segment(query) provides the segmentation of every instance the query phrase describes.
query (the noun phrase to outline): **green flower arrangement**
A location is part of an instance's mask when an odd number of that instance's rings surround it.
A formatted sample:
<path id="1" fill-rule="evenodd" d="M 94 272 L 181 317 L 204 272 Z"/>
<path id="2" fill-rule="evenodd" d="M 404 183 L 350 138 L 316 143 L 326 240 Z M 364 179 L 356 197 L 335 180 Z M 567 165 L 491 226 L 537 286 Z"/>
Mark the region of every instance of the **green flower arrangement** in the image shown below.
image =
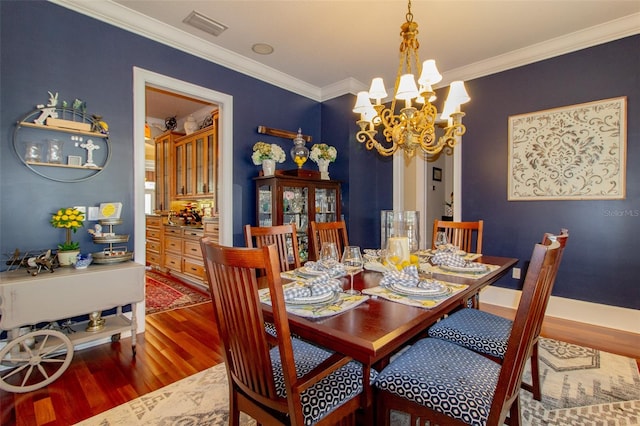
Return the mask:
<path id="1" fill-rule="evenodd" d="M 316 163 L 320 160 L 327 160 L 331 162 L 334 162 L 337 156 L 337 151 L 335 148 L 324 143 L 320 143 L 322 144 L 317 144 L 313 145 L 310 154 L 309 158 Z"/>
<path id="2" fill-rule="evenodd" d="M 252 160 L 255 165 L 262 165 L 263 160 L 270 159 L 274 160 L 279 163 L 284 162 L 286 157 L 284 152 L 282 148 L 275 144 L 270 144 L 260 141 L 253 145 L 253 149 Z"/>
<path id="3" fill-rule="evenodd" d="M 66 230 L 66 240 L 64 243 L 58 244 L 58 251 L 70 251 L 79 249 L 79 243 L 71 241 L 71 231 L 75 232 L 82 227 L 85 218 L 82 212 L 77 209 L 72 207 L 62 208 L 52 215 L 50 222 L 54 228 L 61 228 Z"/>

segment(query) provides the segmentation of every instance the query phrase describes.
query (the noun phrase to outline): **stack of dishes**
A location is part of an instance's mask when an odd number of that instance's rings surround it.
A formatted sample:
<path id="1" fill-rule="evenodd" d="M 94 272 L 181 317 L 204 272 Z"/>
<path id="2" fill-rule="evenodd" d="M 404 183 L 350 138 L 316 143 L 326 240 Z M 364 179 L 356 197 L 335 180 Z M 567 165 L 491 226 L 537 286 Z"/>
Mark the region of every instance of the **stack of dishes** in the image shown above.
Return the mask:
<path id="1" fill-rule="evenodd" d="M 325 271 L 312 269 L 305 266 L 300 267 L 295 270 L 296 275 L 306 279 L 310 279 L 317 278 L 330 272 L 333 272 L 330 275 L 331 278 L 336 278 L 340 277 L 344 275 L 343 271 L 339 270 L 339 269 L 331 271 L 330 269 Z"/>
<path id="2" fill-rule="evenodd" d="M 406 286 L 398 283 L 391 283 L 389 287 L 392 291 L 398 294 L 414 298 L 423 298 L 432 299 L 446 297 L 451 293 L 451 289 L 442 283 L 437 281 L 429 281 L 427 286 L 421 287 Z"/>
<path id="3" fill-rule="evenodd" d="M 302 297 L 298 297 L 294 299 L 287 300 L 286 304 L 290 305 L 299 306 L 310 306 L 328 305 L 333 303 L 339 298 L 339 294 L 336 292 L 332 292 L 320 295 L 315 295 Z"/>
<path id="4" fill-rule="evenodd" d="M 486 272 L 488 269 L 486 265 L 480 263 L 474 262 L 470 262 L 463 266 L 448 266 L 444 264 L 438 265 L 441 269 L 452 272 L 475 273 L 479 273 Z"/>

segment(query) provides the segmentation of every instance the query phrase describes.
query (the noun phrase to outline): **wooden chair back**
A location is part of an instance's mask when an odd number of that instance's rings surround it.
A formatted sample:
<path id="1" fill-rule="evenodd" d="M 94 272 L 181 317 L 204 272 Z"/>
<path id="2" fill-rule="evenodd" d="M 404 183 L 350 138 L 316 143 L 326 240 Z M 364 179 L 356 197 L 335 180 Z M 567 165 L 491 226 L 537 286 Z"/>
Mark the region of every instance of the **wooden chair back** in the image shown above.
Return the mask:
<path id="1" fill-rule="evenodd" d="M 310 240 L 311 246 L 310 251 L 313 255 L 313 260 L 318 260 L 320 256 L 320 252 L 323 242 L 335 242 L 340 257 L 342 255 L 344 247 L 349 245 L 346 225 L 344 221 L 330 222 L 312 222 L 310 223 L 311 231 L 311 236 Z"/>
<path id="2" fill-rule="evenodd" d="M 448 242 L 469 253 L 482 253 L 483 224 L 483 220 L 472 222 L 459 222 L 445 221 L 434 219 L 432 239 L 432 249 L 435 249 L 435 242 L 437 231 L 443 231 L 446 233 Z"/>
<path id="3" fill-rule="evenodd" d="M 298 245 L 297 232 L 295 224 L 287 224 L 285 225 L 262 227 L 254 227 L 250 225 L 245 225 L 244 232 L 246 247 L 252 248 L 256 247 L 259 248 L 268 245 L 275 244 L 278 253 L 280 266 L 281 271 L 288 271 L 301 267 Z"/>
<path id="4" fill-rule="evenodd" d="M 279 265 L 279 257 L 275 244 L 257 248 L 237 248 L 220 246 L 209 237 L 204 237 L 201 241 L 208 281 L 214 307 L 215 320 L 223 347 L 223 352 L 229 383 L 230 419 L 229 424 L 239 425 L 239 412 L 245 412 L 256 420 L 258 424 L 273 424 L 304 425 L 302 393 L 353 359 L 334 353 L 321 364 L 306 374 L 297 377 L 293 346 L 285 305 Z M 265 331 L 263 309 L 259 294 L 259 280 L 266 280 L 270 293 L 274 324 L 278 337 L 274 337 Z M 355 419 L 355 413 L 361 406 L 361 396 L 356 396 L 323 418 L 323 424 L 337 423 L 349 415 Z M 278 396 L 270 344 L 277 346 L 281 365 L 278 369 L 286 387 L 286 397 Z M 258 278 L 258 271 L 265 271 L 266 275 Z"/>
<path id="5" fill-rule="evenodd" d="M 559 241 L 546 240 L 546 244 L 537 244 L 534 248 L 525 279 L 521 297 L 516 313 L 499 376 L 487 424 L 492 425 L 502 424 L 509 415 L 519 417 L 519 400 L 518 395 L 522 381 L 526 361 L 530 357 L 533 346 L 542 323 L 553 284 L 559 267 L 562 254 L 562 247 Z"/>

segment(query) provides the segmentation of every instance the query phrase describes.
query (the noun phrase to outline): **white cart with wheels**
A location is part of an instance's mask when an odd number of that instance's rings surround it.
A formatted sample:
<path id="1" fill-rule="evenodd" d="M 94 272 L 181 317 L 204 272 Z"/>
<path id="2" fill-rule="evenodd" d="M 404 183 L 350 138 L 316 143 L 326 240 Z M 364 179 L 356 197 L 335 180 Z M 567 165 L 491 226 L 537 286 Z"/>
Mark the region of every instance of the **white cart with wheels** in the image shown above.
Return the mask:
<path id="1" fill-rule="evenodd" d="M 41 273 L 34 277 L 24 269 L 0 273 L 0 329 L 8 332 L 7 344 L 0 348 L 0 389 L 12 392 L 29 392 L 48 385 L 61 376 L 70 364 L 75 346 L 91 341 L 109 337 L 114 341 L 119 339 L 122 332 L 130 330 L 133 354 L 135 353 L 137 323 L 136 314 L 136 303 L 144 301 L 144 265 L 129 261 L 111 265 L 90 265 L 87 269 L 77 270 L 71 267 L 58 268 L 52 273 Z M 104 317 L 104 326 L 95 331 L 87 331 L 88 321 L 71 324 L 72 331 L 44 328 L 20 335 L 19 329 L 42 323 L 56 322 L 60 323 L 70 318 L 112 309 L 116 308 L 116 314 Z M 121 307 L 132 304 L 131 319 L 123 314 Z"/>

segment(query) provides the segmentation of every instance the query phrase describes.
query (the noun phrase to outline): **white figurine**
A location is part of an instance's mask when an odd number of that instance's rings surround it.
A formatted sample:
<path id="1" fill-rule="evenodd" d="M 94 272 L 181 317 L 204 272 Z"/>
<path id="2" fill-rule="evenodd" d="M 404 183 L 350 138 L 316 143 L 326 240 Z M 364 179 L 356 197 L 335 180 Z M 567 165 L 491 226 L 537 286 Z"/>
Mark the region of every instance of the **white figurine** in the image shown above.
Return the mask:
<path id="1" fill-rule="evenodd" d="M 93 161 L 93 150 L 101 149 L 100 148 L 100 146 L 94 144 L 92 140 L 88 138 L 87 142 L 80 145 L 81 148 L 87 149 L 88 153 L 87 154 L 87 161 L 84 165 L 84 167 L 97 167 L 97 166 Z"/>
<path id="2" fill-rule="evenodd" d="M 37 108 L 41 109 L 41 113 L 39 117 L 33 121 L 41 125 L 45 125 L 45 120 L 49 117 L 54 118 L 58 118 L 58 114 L 56 110 L 56 106 L 58 102 L 58 92 L 54 95 L 50 92 L 48 92 L 50 97 L 49 98 L 49 102 L 46 106 L 44 105 L 37 105 Z"/>

